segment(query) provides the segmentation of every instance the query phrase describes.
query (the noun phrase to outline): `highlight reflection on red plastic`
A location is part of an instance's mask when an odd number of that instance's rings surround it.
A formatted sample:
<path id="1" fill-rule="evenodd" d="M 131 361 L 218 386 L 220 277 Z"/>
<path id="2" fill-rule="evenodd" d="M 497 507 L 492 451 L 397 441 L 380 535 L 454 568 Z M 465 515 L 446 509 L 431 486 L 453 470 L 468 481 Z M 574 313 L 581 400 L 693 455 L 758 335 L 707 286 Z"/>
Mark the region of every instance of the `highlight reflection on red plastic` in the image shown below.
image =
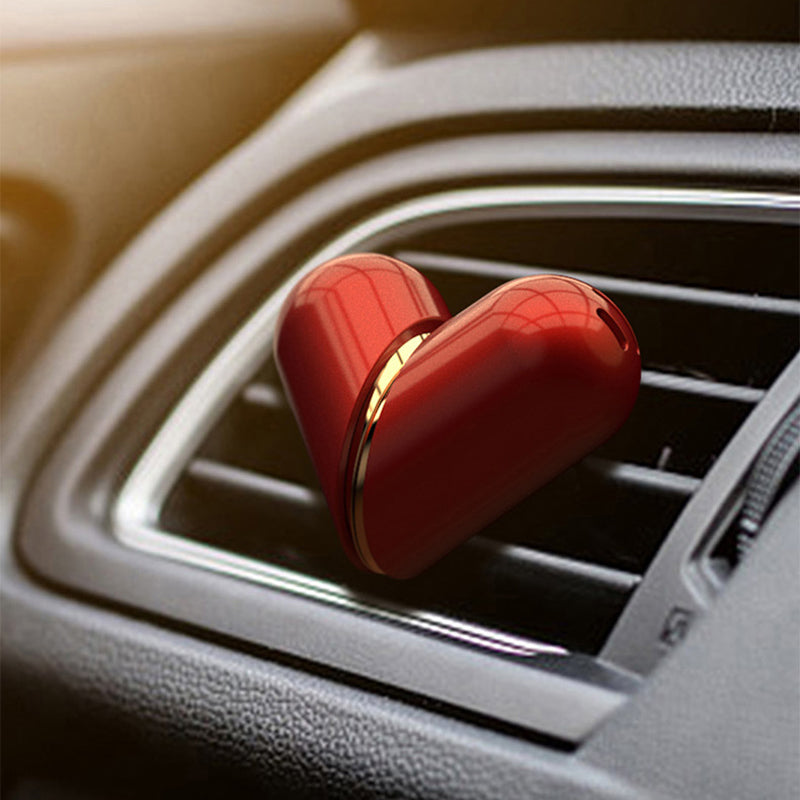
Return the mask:
<path id="1" fill-rule="evenodd" d="M 555 276 L 540 276 L 511 280 L 451 319 L 438 292 L 420 273 L 396 260 L 376 255 L 357 255 L 338 258 L 319 267 L 297 286 L 283 308 L 277 331 L 276 353 L 279 369 L 347 553 L 355 563 L 398 578 L 414 576 L 605 441 L 621 426 L 633 407 L 640 380 L 640 358 L 635 336 L 625 317 L 609 299 L 581 281 Z M 353 477 L 354 441 L 360 439 L 365 405 L 378 373 L 401 344 L 418 334 L 431 331 L 392 382 L 371 439 L 363 488 L 363 540 L 370 560 L 359 557 L 347 508 Z"/>

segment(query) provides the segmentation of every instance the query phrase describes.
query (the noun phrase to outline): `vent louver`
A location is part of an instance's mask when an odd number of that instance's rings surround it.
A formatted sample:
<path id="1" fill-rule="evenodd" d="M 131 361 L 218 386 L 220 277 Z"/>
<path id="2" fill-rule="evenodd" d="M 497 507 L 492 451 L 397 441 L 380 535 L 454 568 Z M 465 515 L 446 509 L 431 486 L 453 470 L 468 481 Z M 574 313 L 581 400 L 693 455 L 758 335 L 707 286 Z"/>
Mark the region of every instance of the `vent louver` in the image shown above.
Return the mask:
<path id="1" fill-rule="evenodd" d="M 543 641 L 585 653 L 597 652 L 672 524 L 730 438 L 798 348 L 797 227 L 733 221 L 632 218 L 525 219 L 496 212 L 484 220 L 444 222 L 422 232 L 396 229 L 370 241 L 370 249 L 381 249 L 419 268 L 435 283 L 454 314 L 503 281 L 539 272 L 553 272 L 585 279 L 613 298 L 630 320 L 639 337 L 644 367 L 640 397 L 631 419 L 612 440 L 418 578 L 403 583 L 357 572 L 342 555 L 312 468 L 270 357 L 231 402 L 189 461 L 160 509 L 159 529 L 342 587 L 369 608 L 387 608 L 410 617 L 447 621 L 434 630 L 483 630 L 517 641 Z"/>

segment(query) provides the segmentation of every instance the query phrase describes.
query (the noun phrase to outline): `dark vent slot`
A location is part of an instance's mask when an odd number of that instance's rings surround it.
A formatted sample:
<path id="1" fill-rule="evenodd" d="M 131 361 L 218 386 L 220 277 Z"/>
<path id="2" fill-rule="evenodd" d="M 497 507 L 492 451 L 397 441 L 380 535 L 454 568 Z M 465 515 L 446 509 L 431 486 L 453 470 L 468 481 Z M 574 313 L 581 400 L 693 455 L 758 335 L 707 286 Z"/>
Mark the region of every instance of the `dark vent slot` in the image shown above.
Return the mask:
<path id="1" fill-rule="evenodd" d="M 311 566 L 314 558 L 338 556 L 336 533 L 321 494 L 318 490 L 206 459 L 199 458 L 192 461 L 162 512 L 162 522 L 169 530 L 171 525 L 197 539 L 216 544 L 256 558 L 268 558 L 285 566 L 304 568 Z"/>
<path id="2" fill-rule="evenodd" d="M 294 417 L 279 385 L 258 382 L 250 385 L 234 402 L 199 450 L 200 457 L 224 462 L 234 466 L 309 486 L 315 484 L 316 476 Z"/>
<path id="3" fill-rule="evenodd" d="M 621 430 L 598 453 L 616 460 L 622 459 L 661 470 L 702 477 L 751 410 L 751 403 L 713 397 L 702 397 L 643 384 L 633 413 Z M 675 425 L 675 420 L 681 420 L 680 427 Z"/>
<path id="4" fill-rule="evenodd" d="M 662 540 L 664 533 L 674 521 L 698 483 L 679 475 L 638 469 L 633 465 L 592 458 L 569 470 L 507 513 L 483 531 L 483 536 L 552 554 L 568 556 L 587 562 L 639 573 L 643 572 Z"/>
<path id="5" fill-rule="evenodd" d="M 426 273 L 453 304 L 453 311 L 460 310 L 505 281 L 529 275 L 552 273 L 568 275 L 590 283 L 610 296 L 623 310 L 637 334 L 645 366 L 707 380 L 754 386 L 769 386 L 798 348 L 800 302 L 783 298 L 757 297 L 725 291 L 702 289 L 647 281 L 613 278 L 599 274 L 578 272 L 559 266 L 545 268 L 411 250 L 400 250 L 396 255 Z"/>
<path id="6" fill-rule="evenodd" d="M 800 293 L 800 275 L 796 267 L 797 254 L 800 250 L 800 230 L 796 225 L 640 219 L 498 219 L 444 227 L 428 233 L 394 240 L 394 249 L 440 252 L 480 259 L 526 264 L 559 265 L 563 268 L 652 281 L 667 280 L 671 283 L 713 289 L 725 288 L 737 293 L 796 299 Z"/>

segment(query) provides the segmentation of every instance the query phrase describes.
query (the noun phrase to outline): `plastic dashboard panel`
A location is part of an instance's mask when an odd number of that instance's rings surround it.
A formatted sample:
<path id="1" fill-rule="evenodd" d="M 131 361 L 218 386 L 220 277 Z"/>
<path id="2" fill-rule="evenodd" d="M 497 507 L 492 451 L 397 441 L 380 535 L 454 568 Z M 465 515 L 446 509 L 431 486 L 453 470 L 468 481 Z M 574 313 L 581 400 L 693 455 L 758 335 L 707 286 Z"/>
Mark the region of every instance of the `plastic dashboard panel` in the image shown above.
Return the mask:
<path id="1" fill-rule="evenodd" d="M 326 120 L 356 99 L 330 97 L 325 86 L 231 155 L 166 212 L 118 261 L 76 312 L 19 393 L 5 458 L 15 469 L 3 484 L 7 532 L 30 469 L 89 388 L 109 370 L 49 457 L 26 504 L 21 544 L 24 562 L 53 584 L 259 645 L 342 670 L 345 684 L 367 675 L 378 686 L 387 676 L 375 673 L 375 656 L 403 659 L 412 673 L 417 638 L 382 623 L 319 607 L 298 637 L 296 621 L 309 619 L 305 602 L 131 552 L 107 536 L 109 500 L 176 398 L 258 298 L 268 293 L 303 250 L 346 222 L 339 210 L 360 213 L 388 197 L 418 192 L 416 176 L 449 185 L 508 176 L 565 176 L 578 183 L 598 176 L 679 183 L 688 180 L 786 188 L 795 181 L 797 142 L 792 136 L 755 131 L 791 124 L 798 100 L 780 94 L 797 54 L 787 48 L 637 47 L 561 48 L 475 55 L 478 60 L 498 58 L 494 73 L 509 91 L 473 85 L 466 101 L 470 59 L 463 55 L 402 68 L 372 85 L 377 110 L 364 137 L 411 127 L 426 117 L 454 121 L 475 116 L 484 135 L 437 138 L 372 158 L 323 180 L 319 172 L 333 171 L 339 146 L 360 137 L 357 122 L 332 127 L 343 140 L 322 141 Z M 587 747 L 595 767 L 562 754 L 386 700 L 323 679 L 289 676 L 291 669 L 237 655 L 228 667 L 245 670 L 258 687 L 282 682 L 288 697 L 304 698 L 310 709 L 347 705 L 359 721 L 395 714 L 424 728 L 424 737 L 463 755 L 477 747 L 490 779 L 472 783 L 472 796 L 489 796 L 500 785 L 505 795 L 573 796 L 578 785 L 585 796 L 626 796 L 628 781 L 647 782 L 619 764 L 638 749 L 614 724 L 594 735 Z M 64 611 L 76 628 L 74 643 L 50 634 L 44 659 L 61 659 L 68 667 L 56 690 L 79 696 L 104 686 L 131 698 L 131 713 L 158 727 L 147 699 L 137 711 L 134 683 L 148 673 L 136 650 L 154 628 L 70 601 Z M 6 659 L 19 672 L 36 670 L 37 654 L 29 651 L 22 636 L 25 624 L 49 628 L 41 610 L 55 601 L 49 590 L 38 589 L 5 557 Z M 672 680 L 683 687 L 721 655 L 686 645 L 659 672 L 659 681 L 627 704 L 638 731 L 658 730 L 659 694 Z M 178 650 L 211 693 L 219 689 L 225 650 L 160 630 L 147 651 L 169 663 Z M 374 786 L 376 793 L 467 795 L 470 766 L 437 782 L 431 763 L 395 770 L 392 785 Z M 88 686 L 70 676 L 88 667 L 75 653 L 84 636 L 119 642 L 122 676 L 102 667 Z M 764 604 L 750 603 L 747 578 L 737 578 L 704 623 L 707 631 L 718 617 L 738 615 L 742 629 L 755 625 Z M 268 213 L 281 179 L 305 162 L 317 165 L 302 180 L 319 182 L 302 194 L 295 178 L 297 197 L 267 217 L 256 236 L 234 241 L 252 219 Z M 367 728 L 356 727 L 351 740 L 356 760 L 376 751 L 387 757 L 403 724 L 395 719 L 371 739 Z M 265 770 L 299 786 L 287 765 L 270 760 L 285 743 L 266 735 L 247 767 L 263 777 Z M 245 747 L 242 737 L 251 717 L 222 716 L 214 728 L 232 759 Z M 577 69 L 571 91 L 526 90 L 525 71 L 534 68 L 554 76 Z M 612 131 L 648 119 L 647 127 L 695 127 L 698 112 L 712 127 L 748 133 L 639 133 Z M 446 76 L 438 105 L 418 110 L 413 99 L 416 82 Z M 194 271 L 206 270 L 121 357 L 122 350 Z M 566 113 L 608 133 L 546 132 Z M 653 779 L 665 791 L 675 789 L 680 762 L 668 759 Z M 318 752 L 332 770 L 337 744 L 300 738 L 296 746 Z M 176 715 L 189 690 L 179 668 L 164 690 L 176 698 Z M 620 86 L 617 79 L 621 64 L 657 77 Z M 760 564 L 775 565 L 767 551 L 740 572 L 756 584 Z M 773 550 L 788 546 L 788 520 L 777 519 Z M 452 669 L 481 655 L 460 649 L 452 654 Z M 334 779 L 335 791 L 346 794 L 357 771 Z M 790 781 L 794 773 L 777 753 L 777 780 Z M 791 690 L 763 659 L 757 665 L 778 686 Z M 509 112 L 521 117 L 514 125 L 532 129 L 502 134 Z M 262 243 L 257 259 L 239 259 L 257 237 Z M 682 86 L 673 96 L 667 79 L 680 68 Z M 735 708 L 730 697 L 716 707 L 723 718 Z M 281 697 L 268 694 L 267 710 L 274 714 Z M 615 686 L 608 686 L 594 696 L 614 700 Z M 452 681 L 444 660 L 437 681 Z M 782 730 L 790 737 L 792 718 L 782 717 Z M 283 265 L 275 272 L 264 272 L 264 263 Z M 700 702 L 685 714 L 703 715 Z"/>
<path id="2" fill-rule="evenodd" d="M 164 374 L 191 375 L 184 344 L 199 337 L 198 329 L 176 337 L 174 326 L 216 318 L 222 292 L 209 293 L 202 279 L 180 299 L 113 374 L 107 386 L 90 402 L 51 461 L 33 495 L 21 543 L 30 561 L 51 579 L 186 622 L 327 665 L 570 742 L 580 741 L 635 688 L 635 680 L 576 656 L 563 656 L 544 646 L 530 659 L 502 659 L 384 624 L 391 616 L 360 605 L 355 598 L 335 596 L 307 580 L 304 591 L 285 594 L 291 586 L 259 578 L 253 567 L 219 552 L 217 568 L 209 572 L 201 550 L 172 537 L 171 549 L 159 546 L 159 534 L 126 532 L 120 541 L 134 547 L 132 551 L 107 535 L 119 479 L 128 473 L 143 444 L 126 444 L 126 431 L 149 437 L 142 413 L 152 404 L 153 385 L 165 396 Z M 249 267 L 257 276 L 269 262 L 268 248 L 280 242 L 269 221 L 223 257 L 212 270 L 227 283 L 236 274 L 231 266 Z M 247 360 L 269 346 L 270 303 L 257 317 L 266 319 L 246 356 L 231 357 L 247 373 Z M 190 403 L 223 407 L 228 388 L 220 398 L 199 384 Z M 582 193 L 542 188 L 525 194 L 576 201 Z M 670 196 L 686 202 L 704 195 L 665 192 L 656 203 L 665 209 Z M 767 426 L 774 413 L 767 408 L 754 416 L 755 425 Z M 166 490 L 170 480 L 159 473 L 150 480 Z M 608 191 L 620 209 L 624 190 Z M 778 386 L 777 406 L 785 404 L 787 392 Z M 640 205 L 647 191 L 628 190 Z M 744 206 L 732 214 L 759 213 Z M 240 583 L 241 577 L 271 588 Z M 130 403 L 134 386 L 139 386 L 136 403 Z M 472 195 L 491 195 L 492 190 L 477 190 Z M 211 378 L 226 388 L 228 378 Z M 732 488 L 724 482 L 716 497 Z M 490 684 L 480 681 L 485 674 L 493 675 Z M 778 206 L 763 211 L 783 213 Z M 520 694 L 530 700 L 519 704 Z"/>

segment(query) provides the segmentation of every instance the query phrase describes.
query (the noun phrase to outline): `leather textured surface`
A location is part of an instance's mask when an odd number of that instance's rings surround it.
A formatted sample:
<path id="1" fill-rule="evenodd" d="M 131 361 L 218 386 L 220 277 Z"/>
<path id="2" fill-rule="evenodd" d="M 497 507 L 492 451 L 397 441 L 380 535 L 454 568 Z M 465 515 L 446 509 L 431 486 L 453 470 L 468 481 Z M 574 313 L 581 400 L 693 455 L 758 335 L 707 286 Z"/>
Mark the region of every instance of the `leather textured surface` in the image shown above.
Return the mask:
<path id="1" fill-rule="evenodd" d="M 662 664 L 640 693 L 592 738 L 581 755 L 648 789 L 656 788 L 669 797 L 736 798 L 795 798 L 800 781 L 800 684 L 797 677 L 800 666 L 800 538 L 797 534 L 800 515 L 800 487 L 796 486 L 770 518 L 749 558 L 737 570 L 709 614 L 699 622 L 679 649 Z"/>
<path id="2" fill-rule="evenodd" d="M 29 584 L 26 578 L 7 565 L 3 582 L 3 629 L 4 725 L 14 727 L 7 740 L 28 736 L 30 747 L 54 753 L 64 749 L 95 762 L 95 769 L 120 785 L 145 771 L 159 789 L 193 790 L 199 786 L 232 797 L 269 789 L 268 796 L 375 798 L 555 798 L 580 796 L 589 799 L 633 797 L 624 787 L 570 755 L 461 722 L 377 694 L 199 640 L 61 597 Z M 48 729 L 25 731 L 41 719 Z"/>

